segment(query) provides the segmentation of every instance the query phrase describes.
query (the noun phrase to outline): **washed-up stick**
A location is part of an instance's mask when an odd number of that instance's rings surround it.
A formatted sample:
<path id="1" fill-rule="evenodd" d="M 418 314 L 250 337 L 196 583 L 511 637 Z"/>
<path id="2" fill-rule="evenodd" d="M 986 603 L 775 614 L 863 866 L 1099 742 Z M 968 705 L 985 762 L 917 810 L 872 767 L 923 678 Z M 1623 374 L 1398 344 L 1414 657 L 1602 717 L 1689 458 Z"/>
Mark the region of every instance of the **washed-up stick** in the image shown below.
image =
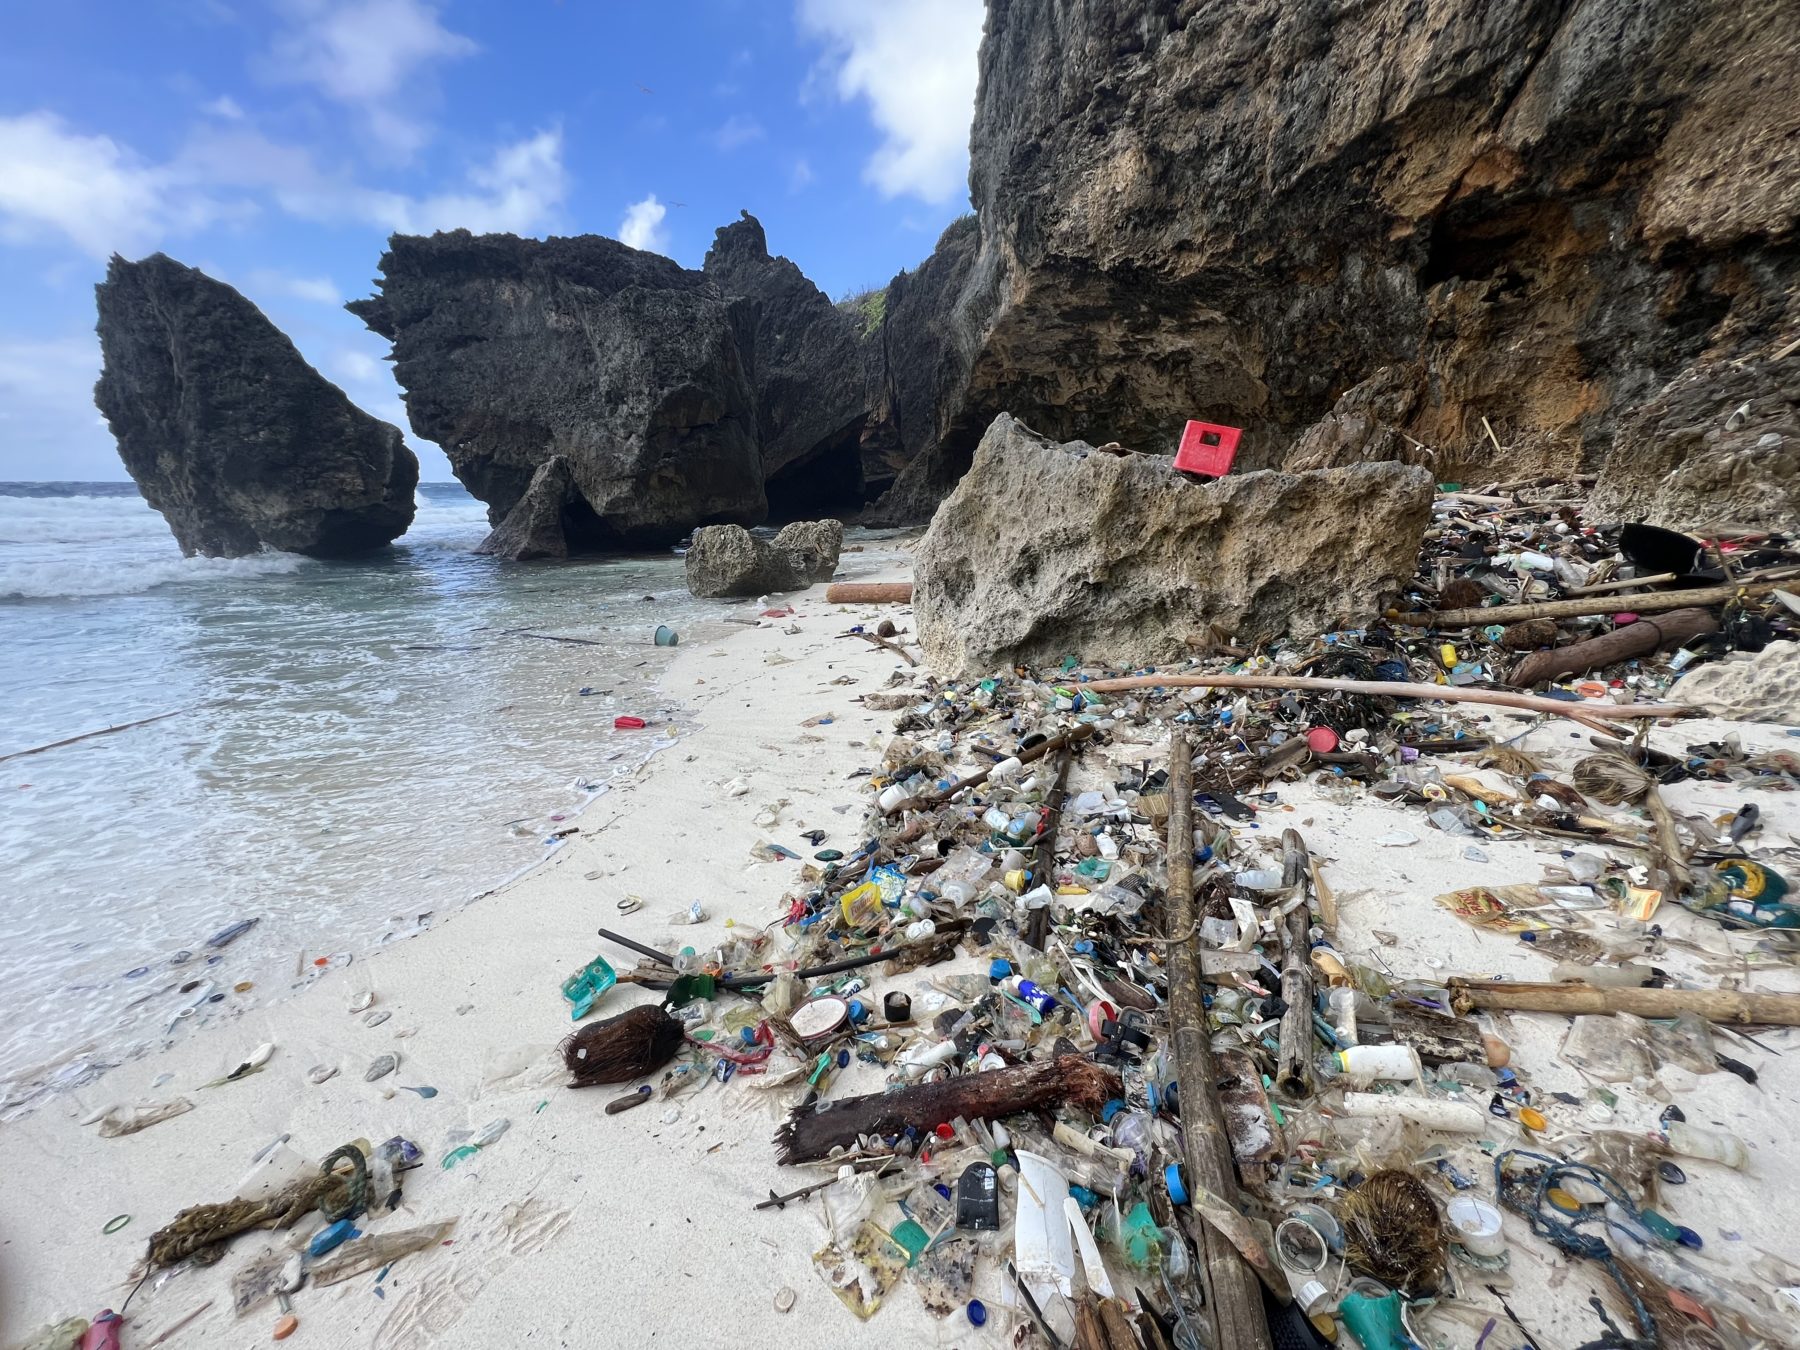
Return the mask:
<path id="1" fill-rule="evenodd" d="M 911 1127 L 922 1135 L 955 1118 L 987 1121 L 1041 1108 L 1070 1104 L 1098 1114 L 1104 1104 L 1121 1093 L 1120 1078 L 1110 1070 L 1078 1055 L 1062 1055 L 1050 1060 L 995 1070 L 794 1109 L 775 1135 L 781 1165 L 804 1163 L 827 1157 L 835 1147 L 853 1147 L 861 1135 L 897 1135 Z"/>
<path id="2" fill-rule="evenodd" d="M 1312 1087 L 1314 981 L 1310 953 L 1310 905 L 1300 902 L 1282 921 L 1284 948 L 1280 994 L 1286 1006 L 1279 1028 L 1276 1085 L 1301 1098 L 1310 1095 Z M 1295 887 L 1305 888 L 1311 872 L 1310 859 L 1304 840 L 1297 831 L 1290 829 L 1283 832 L 1283 885 L 1289 895 Z"/>
<path id="3" fill-rule="evenodd" d="M 1652 1019 L 1673 1017 L 1691 1011 L 1711 1021 L 1800 1027 L 1800 994 L 1636 987 L 1599 987 L 1581 983 L 1490 981 L 1453 977 L 1447 983 L 1457 1008 L 1584 1014 L 1626 1013 Z"/>
<path id="4" fill-rule="evenodd" d="M 797 978 L 806 979 L 863 967 L 892 958 L 904 949 L 898 947 L 891 949 L 878 949 L 853 957 L 792 971 Z M 775 971 L 726 974 L 717 980 L 718 987 L 731 990 L 751 988 L 771 982 L 782 972 Z M 673 968 L 673 958 L 606 929 L 599 929 L 599 935 L 647 956 L 661 964 Z M 640 977 L 628 979 L 622 975 L 619 980 L 654 990 L 668 989 L 675 979 L 664 980 L 657 977 Z"/>
<path id="5" fill-rule="evenodd" d="M 1054 868 L 1056 844 L 1062 810 L 1066 800 L 1066 782 L 1071 760 L 1071 747 L 1066 744 L 1058 751 L 1054 783 L 1045 801 L 1045 813 L 1034 866 L 1033 884 L 1047 884 Z M 1023 939 L 1033 950 L 1043 951 L 1049 922 L 1049 905 L 1032 910 Z"/>
<path id="6" fill-rule="evenodd" d="M 602 646 L 607 644 L 601 641 L 568 637 L 539 633 L 522 629 L 502 630 L 502 635 L 511 636 L 518 636 L 570 645 Z"/>
<path id="7" fill-rule="evenodd" d="M 1508 606 L 1390 614 L 1391 621 L 1411 628 L 1455 628 L 1512 623 L 1528 619 L 1591 617 L 1619 612 L 1624 606 L 1638 614 L 1664 612 L 1695 606 L 1708 606 L 1763 595 L 1778 588 L 1778 582 L 1766 582 L 1742 585 L 1728 585 L 1627 597 L 1585 597 Z"/>
<path id="8" fill-rule="evenodd" d="M 1197 913 L 1193 886 L 1192 747 L 1181 729 L 1171 734 L 1167 870 L 1168 988 L 1171 1039 L 1181 1103 L 1182 1139 L 1191 1196 L 1198 1203 L 1203 1193 L 1212 1202 L 1201 1210 L 1208 1223 L 1194 1226 L 1200 1255 L 1199 1270 L 1213 1327 L 1212 1343 L 1238 1350 L 1270 1350 L 1271 1342 L 1256 1270 L 1235 1244 L 1230 1228 L 1219 1226 L 1235 1217 L 1238 1182 L 1232 1149 L 1223 1118 L 1202 995 Z"/>
<path id="9" fill-rule="evenodd" d="M 838 583 L 827 586 L 825 597 L 826 602 L 835 604 L 870 603 L 910 603 L 913 597 L 913 582 L 854 583 Z"/>
<path id="10" fill-rule="evenodd" d="M 1676 579 L 1677 574 L 1670 572 L 1639 577 L 1619 578 L 1568 589 L 1567 594 L 1572 597 L 1607 593 L 1639 587 L 1646 587 L 1665 584 Z"/>
<path id="11" fill-rule="evenodd" d="M 1592 719 L 1674 718 L 1698 715 L 1698 709 L 1678 704 L 1617 704 L 1588 701 L 1577 703 L 1508 691 L 1400 682 L 1345 680 L 1295 676 L 1171 673 L 1097 680 L 1080 687 L 1100 694 L 1152 687 L 1187 688 L 1289 689 L 1484 704 L 1558 715 L 1581 721 Z"/>
<path id="12" fill-rule="evenodd" d="M 1529 653 L 1515 667 L 1507 682 L 1520 687 L 1528 687 L 1556 679 L 1597 669 L 1673 646 L 1682 645 L 1696 637 L 1719 631 L 1719 620 L 1705 608 L 1679 609 L 1655 619 L 1645 618 L 1592 638 L 1562 647 Z"/>
<path id="13" fill-rule="evenodd" d="M 900 646 L 878 635 L 865 632 L 841 635 L 857 637 L 890 651 L 902 658 L 908 666 L 917 666 L 917 660 Z"/>
<path id="14" fill-rule="evenodd" d="M 111 726 L 65 738 L 31 748 L 0 755 L 0 762 L 35 755 L 90 739 L 108 735 L 140 727 L 178 716 L 193 709 L 189 708 L 175 710 L 131 722 Z"/>
<path id="15" fill-rule="evenodd" d="M 992 772 L 990 768 L 963 779 L 943 790 L 904 800 L 896 804 L 890 815 L 910 809 L 922 809 L 937 805 L 987 781 Z M 1083 742 L 1095 733 L 1093 724 L 1083 723 L 1017 754 L 1020 764 L 1031 763 L 1054 751 Z"/>

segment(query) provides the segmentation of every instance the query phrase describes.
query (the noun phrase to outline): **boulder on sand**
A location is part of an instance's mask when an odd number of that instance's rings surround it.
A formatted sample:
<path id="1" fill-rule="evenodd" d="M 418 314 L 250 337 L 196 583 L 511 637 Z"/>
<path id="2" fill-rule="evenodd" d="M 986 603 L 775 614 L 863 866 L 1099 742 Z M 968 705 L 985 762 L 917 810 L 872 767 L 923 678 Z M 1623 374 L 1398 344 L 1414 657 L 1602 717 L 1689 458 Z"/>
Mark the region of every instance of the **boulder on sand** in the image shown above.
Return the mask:
<path id="1" fill-rule="evenodd" d="M 160 253 L 133 263 L 115 255 L 96 293 L 103 368 L 94 398 L 117 440 L 121 459 L 147 502 L 164 516 L 184 553 L 232 557 L 270 548 L 332 559 L 380 549 L 405 532 L 413 520 L 419 465 L 398 429 L 362 411 L 307 363 L 286 336 L 237 290 Z"/>
<path id="2" fill-rule="evenodd" d="M 1182 656 L 1189 637 L 1235 636 L 1245 643 L 1286 634 L 1304 636 L 1371 621 L 1413 575 L 1435 487 L 1426 469 L 1383 461 L 1298 474 L 1262 470 L 1203 483 L 1180 476 L 1164 456 L 1101 453 L 1083 442 L 1054 443 L 1003 414 L 991 424 L 965 477 L 939 508 L 914 557 L 914 599 L 922 644 L 930 664 L 950 676 L 977 676 L 1014 664 L 1046 665 L 1073 654 L 1085 661 L 1127 667 Z"/>
<path id="3" fill-rule="evenodd" d="M 829 581 L 834 574 L 844 541 L 844 528 L 841 520 L 829 519 L 793 522 L 781 529 L 770 545 L 777 553 L 785 555 L 805 583 Z"/>
<path id="4" fill-rule="evenodd" d="M 691 594 L 705 598 L 750 596 L 800 589 L 816 581 L 828 580 L 834 572 L 843 541 L 843 525 L 837 520 L 790 523 L 770 541 L 760 540 L 738 525 L 707 526 L 696 531 L 686 557 L 686 582 Z"/>

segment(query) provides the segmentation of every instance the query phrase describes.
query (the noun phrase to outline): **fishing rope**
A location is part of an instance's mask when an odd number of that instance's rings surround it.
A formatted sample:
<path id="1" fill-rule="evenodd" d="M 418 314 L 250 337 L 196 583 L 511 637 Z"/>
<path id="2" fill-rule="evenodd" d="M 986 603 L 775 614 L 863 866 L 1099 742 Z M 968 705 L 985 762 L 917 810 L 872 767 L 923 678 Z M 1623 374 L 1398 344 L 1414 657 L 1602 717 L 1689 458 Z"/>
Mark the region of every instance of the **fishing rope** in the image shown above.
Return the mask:
<path id="1" fill-rule="evenodd" d="M 1602 1236 L 1581 1231 L 1580 1226 L 1598 1218 L 1605 1224 L 1603 1205 L 1585 1203 L 1572 1215 L 1549 1202 L 1548 1192 L 1568 1178 L 1598 1189 L 1635 1223 L 1641 1218 L 1637 1206 L 1613 1175 L 1589 1165 L 1569 1162 L 1525 1150 L 1507 1150 L 1494 1158 L 1496 1195 L 1501 1204 L 1527 1220 L 1533 1232 L 1567 1255 L 1597 1262 L 1603 1266 L 1628 1303 L 1641 1335 L 1627 1338 L 1603 1314 L 1601 1319 L 1608 1333 L 1579 1350 L 1658 1350 L 1661 1344 L 1655 1318 L 1626 1277 L 1611 1247 Z M 1508 1160 L 1515 1158 L 1542 1165 L 1539 1169 L 1508 1178 L 1506 1171 Z"/>

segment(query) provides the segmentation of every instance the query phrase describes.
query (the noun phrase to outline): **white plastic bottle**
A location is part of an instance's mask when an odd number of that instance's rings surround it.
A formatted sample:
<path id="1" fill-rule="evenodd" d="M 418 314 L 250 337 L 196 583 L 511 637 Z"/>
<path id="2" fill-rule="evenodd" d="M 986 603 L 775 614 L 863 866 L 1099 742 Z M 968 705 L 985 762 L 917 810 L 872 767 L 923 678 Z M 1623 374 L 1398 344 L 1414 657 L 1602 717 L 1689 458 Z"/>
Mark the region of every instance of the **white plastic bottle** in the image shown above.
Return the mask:
<path id="1" fill-rule="evenodd" d="M 1734 1169 L 1743 1170 L 1748 1164 L 1748 1155 L 1744 1143 L 1735 1135 L 1725 1131 L 1714 1131 L 1679 1121 L 1671 1121 L 1667 1127 L 1667 1136 L 1670 1148 L 1681 1156 L 1716 1161 Z"/>
<path id="2" fill-rule="evenodd" d="M 1335 1053 L 1334 1058 L 1343 1074 L 1359 1080 L 1416 1081 L 1422 1077 L 1422 1066 L 1417 1050 L 1406 1045 L 1356 1045 Z"/>

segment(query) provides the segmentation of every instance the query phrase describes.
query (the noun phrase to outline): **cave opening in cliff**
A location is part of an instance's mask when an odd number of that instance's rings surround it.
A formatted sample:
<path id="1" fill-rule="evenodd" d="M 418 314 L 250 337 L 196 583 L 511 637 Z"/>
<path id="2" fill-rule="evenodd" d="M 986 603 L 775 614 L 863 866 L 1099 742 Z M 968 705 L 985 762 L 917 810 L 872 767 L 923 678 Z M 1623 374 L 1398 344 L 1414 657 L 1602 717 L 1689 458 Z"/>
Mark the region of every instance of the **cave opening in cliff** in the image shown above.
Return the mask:
<path id="1" fill-rule="evenodd" d="M 865 489 L 860 448 L 861 419 L 829 438 L 817 452 L 782 468 L 764 483 L 769 512 L 769 523 L 778 525 L 795 521 L 853 514 L 865 506 Z"/>
<path id="2" fill-rule="evenodd" d="M 562 504 L 561 521 L 565 541 L 571 554 L 586 554 L 614 551 L 620 546 L 616 532 L 610 531 L 585 498 L 579 492 L 575 492 Z"/>

